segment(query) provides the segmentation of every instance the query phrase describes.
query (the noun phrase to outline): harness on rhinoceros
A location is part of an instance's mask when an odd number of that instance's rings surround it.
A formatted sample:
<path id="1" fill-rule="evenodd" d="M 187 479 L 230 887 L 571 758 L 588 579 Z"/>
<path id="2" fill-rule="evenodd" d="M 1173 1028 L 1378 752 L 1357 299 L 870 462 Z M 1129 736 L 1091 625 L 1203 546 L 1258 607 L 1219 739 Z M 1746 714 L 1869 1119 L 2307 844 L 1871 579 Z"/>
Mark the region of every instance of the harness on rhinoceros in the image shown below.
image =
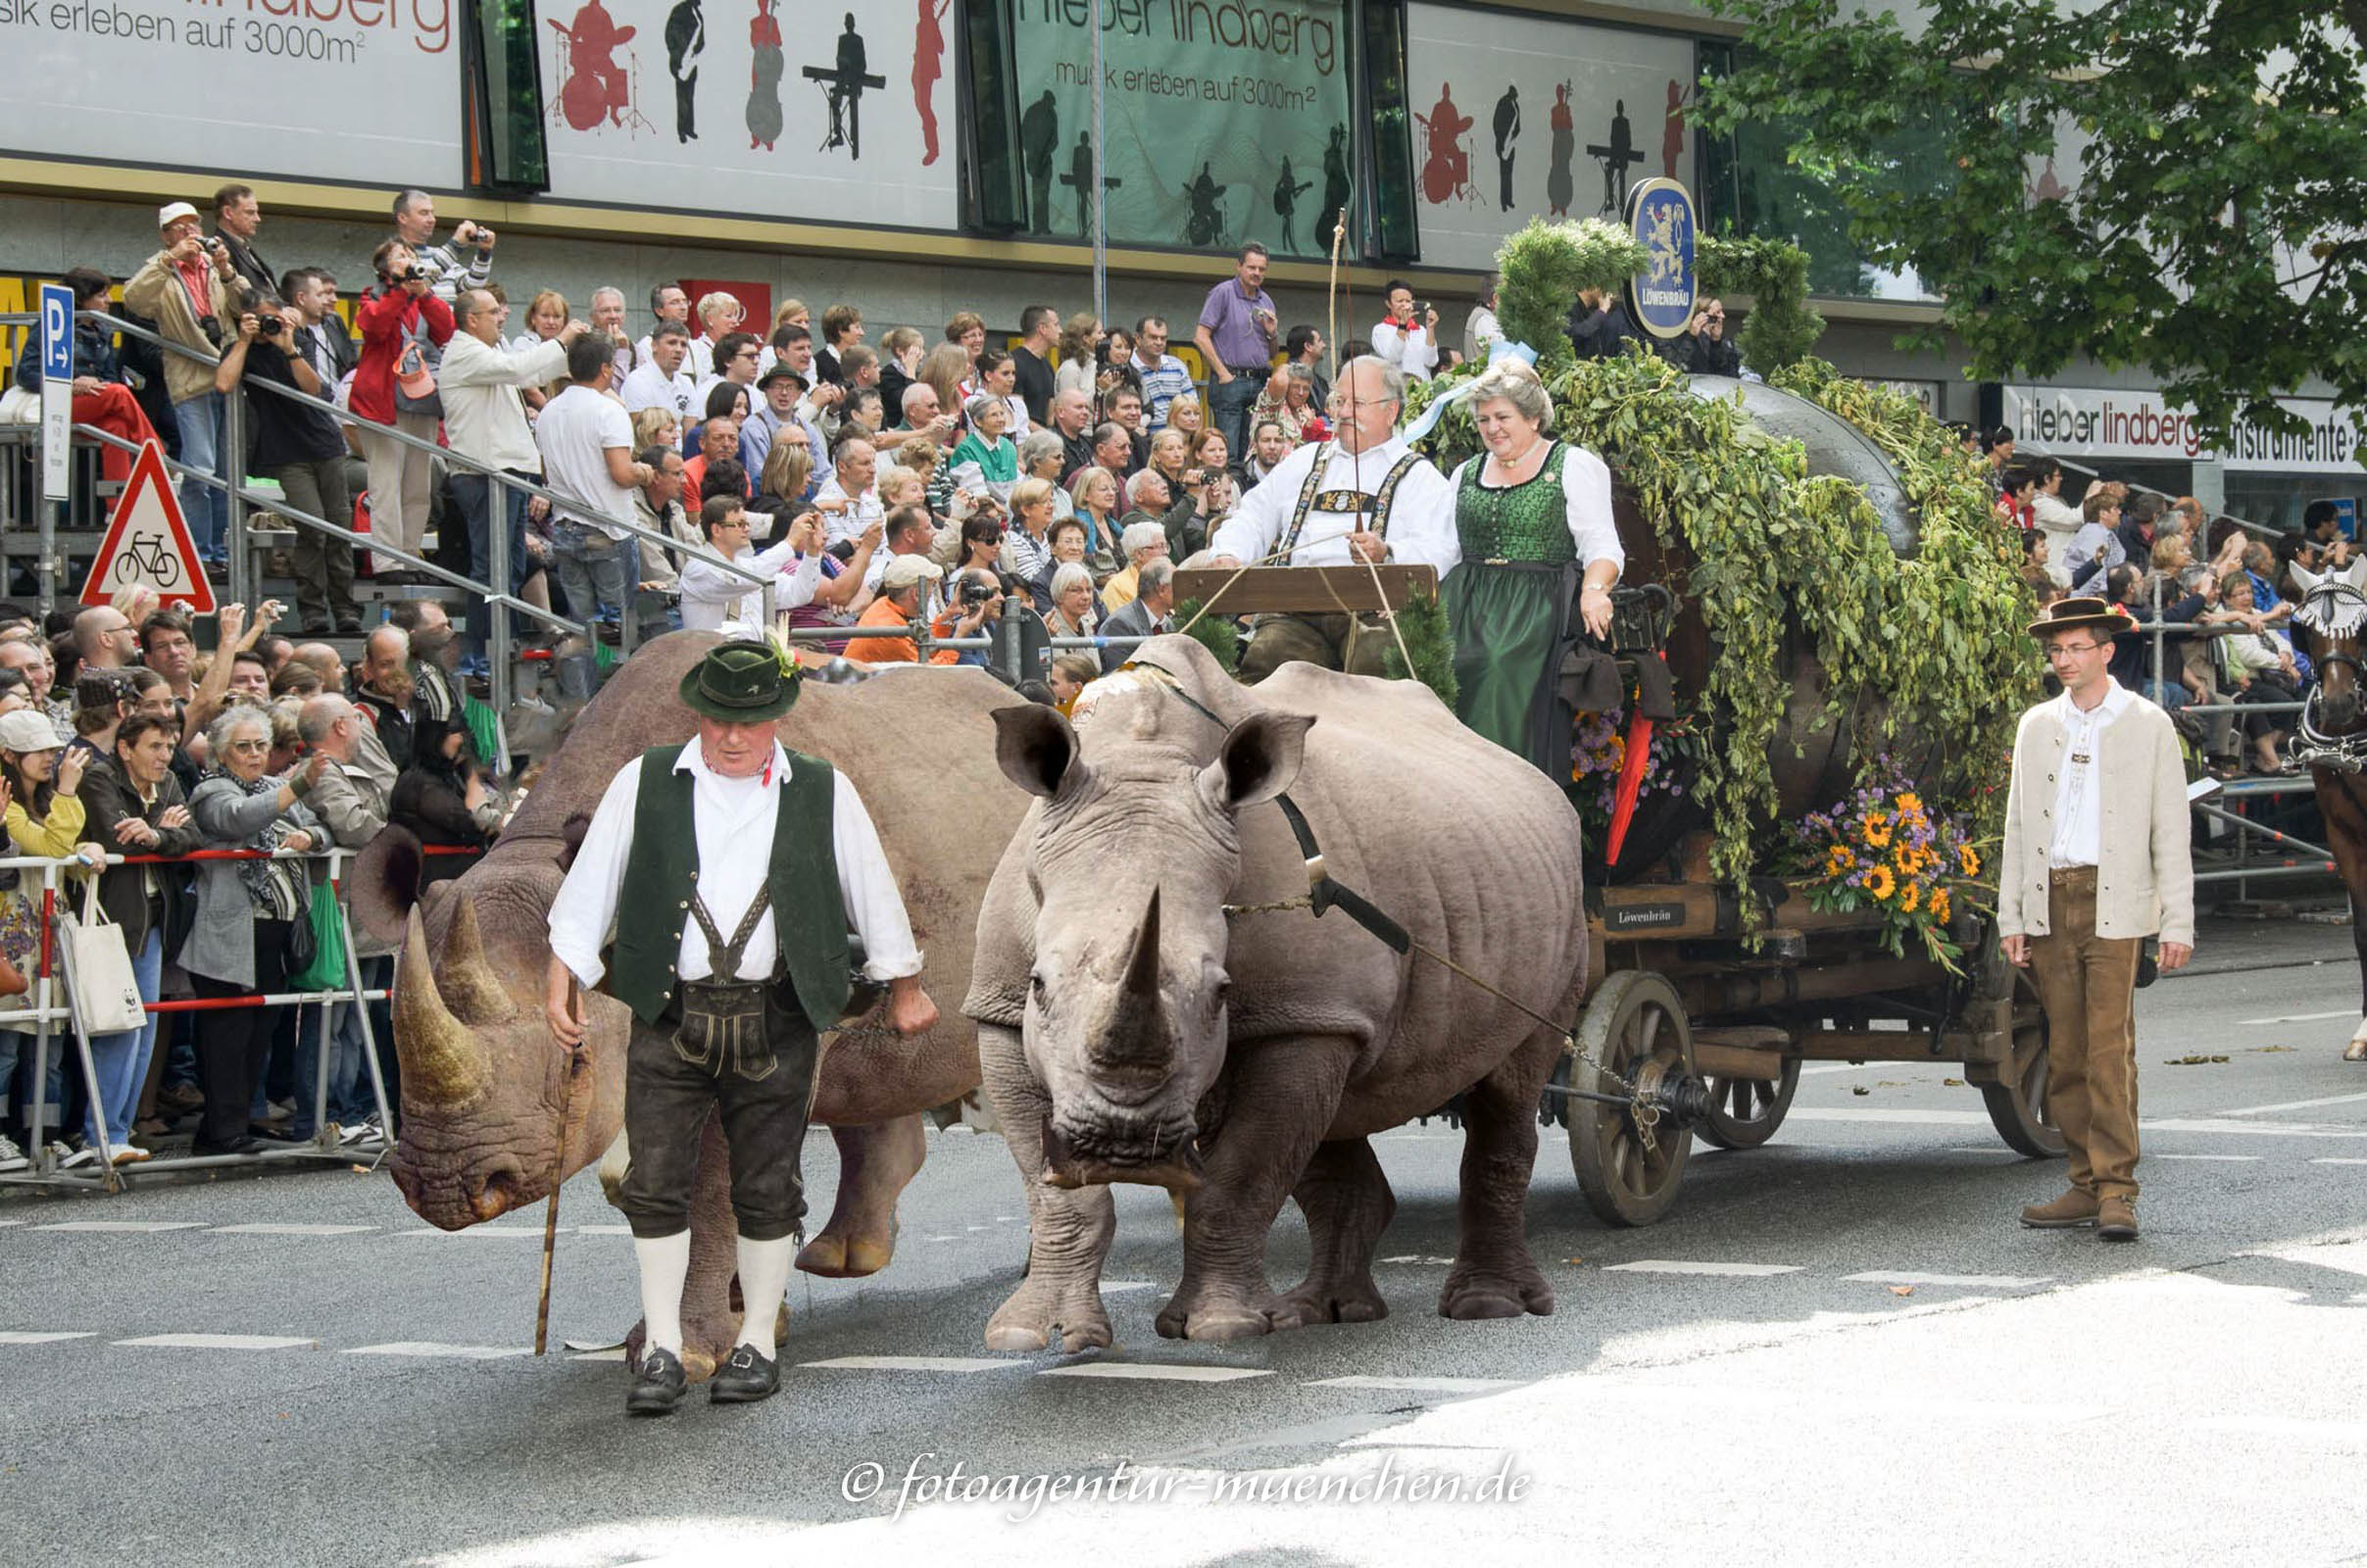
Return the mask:
<path id="1" fill-rule="evenodd" d="M 1686 1080 L 1649 1092 L 1600 1060 L 1580 1043 L 1576 1027 L 1542 1014 L 1436 950 L 1414 939 L 1408 930 L 1368 900 L 1330 875 L 1318 842 L 1305 813 L 1286 792 L 1273 797 L 1295 838 L 1306 864 L 1309 892 L 1287 900 L 1222 906 L 1226 917 L 1307 908 L 1316 918 L 1335 906 L 1401 956 L 1410 953 L 1424 956 L 1541 1025 L 1561 1033 L 1564 1053 L 1587 1065 L 1625 1093 L 1607 1094 L 1567 1086 L 1548 1086 L 1553 1093 L 1623 1108 L 1633 1117 L 1641 1144 L 1649 1152 L 1656 1147 L 1655 1129 L 1665 1112 L 1677 1111 L 1682 1125 L 1700 1118 L 1701 1107 L 1689 1102 L 1705 1093 L 1697 1080 Z M 1165 667 L 1136 660 L 1121 667 L 1166 692 L 1220 728 L 1230 730 L 1229 723 L 1183 689 L 1180 678 Z"/>

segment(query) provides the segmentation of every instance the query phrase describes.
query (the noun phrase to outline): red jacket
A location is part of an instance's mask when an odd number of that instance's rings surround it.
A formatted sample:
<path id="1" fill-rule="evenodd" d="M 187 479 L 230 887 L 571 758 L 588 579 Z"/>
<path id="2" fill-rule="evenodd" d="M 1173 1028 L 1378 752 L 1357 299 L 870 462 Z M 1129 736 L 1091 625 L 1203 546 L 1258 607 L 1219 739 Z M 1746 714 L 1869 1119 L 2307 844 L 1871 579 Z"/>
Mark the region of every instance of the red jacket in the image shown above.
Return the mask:
<path id="1" fill-rule="evenodd" d="M 363 343 L 350 397 L 349 409 L 357 416 L 391 425 L 396 418 L 396 369 L 410 330 L 423 315 L 429 338 L 439 347 L 450 339 L 457 327 L 450 306 L 432 294 L 416 298 L 399 288 L 362 303 L 356 317 Z"/>

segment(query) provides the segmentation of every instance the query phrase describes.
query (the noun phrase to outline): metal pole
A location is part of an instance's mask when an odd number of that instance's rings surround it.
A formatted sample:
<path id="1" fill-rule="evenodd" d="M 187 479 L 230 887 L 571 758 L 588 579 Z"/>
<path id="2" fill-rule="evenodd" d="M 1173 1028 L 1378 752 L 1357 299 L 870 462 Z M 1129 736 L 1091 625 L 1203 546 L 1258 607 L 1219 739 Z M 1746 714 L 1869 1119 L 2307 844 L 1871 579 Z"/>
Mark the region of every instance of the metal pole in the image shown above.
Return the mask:
<path id="1" fill-rule="evenodd" d="M 245 404 L 243 389 L 235 386 L 224 397 L 222 447 L 218 460 L 226 489 L 226 533 L 223 547 L 228 564 L 226 585 L 229 602 L 253 605 L 259 602 L 248 595 L 250 563 L 244 539 L 246 512 L 244 486 L 246 477 Z"/>
<path id="2" fill-rule="evenodd" d="M 1093 127 L 1091 180 L 1093 296 L 1097 317 L 1108 321 L 1107 241 L 1107 185 L 1105 177 L 1105 101 L 1103 44 L 1105 0 L 1094 0 L 1091 48 Z"/>
<path id="3" fill-rule="evenodd" d="M 346 954 L 347 980 L 355 999 L 367 1068 L 379 1113 L 382 1144 L 390 1148 L 397 1134 L 396 1123 L 376 1054 L 375 1040 L 370 1017 L 353 932 L 345 901 L 340 898 L 336 906 Z"/>
<path id="4" fill-rule="evenodd" d="M 40 1014 L 36 1032 L 29 1127 L 35 1170 L 47 1170 L 45 1124 L 47 1110 L 46 1092 L 52 1031 L 50 1014 L 53 993 L 52 961 L 57 950 L 54 923 L 56 869 L 54 864 L 43 866 L 38 973 L 33 992 Z"/>
<path id="5" fill-rule="evenodd" d="M 492 706 L 498 721 L 511 713 L 514 677 L 511 612 L 506 605 L 487 603 L 488 630 L 483 651 L 487 660 Z M 510 547 L 508 475 L 497 469 L 487 470 L 489 505 L 489 569 L 487 586 L 498 594 L 511 595 L 517 592 Z M 497 772 L 506 765 L 506 759 L 484 759 Z"/>
<path id="6" fill-rule="evenodd" d="M 61 500 L 55 503 L 42 502 L 40 509 L 39 549 L 37 573 L 39 584 L 39 609 L 44 620 L 55 609 L 58 588 L 63 575 L 63 564 L 58 555 L 58 535 L 61 527 L 71 528 L 71 500 Z"/>

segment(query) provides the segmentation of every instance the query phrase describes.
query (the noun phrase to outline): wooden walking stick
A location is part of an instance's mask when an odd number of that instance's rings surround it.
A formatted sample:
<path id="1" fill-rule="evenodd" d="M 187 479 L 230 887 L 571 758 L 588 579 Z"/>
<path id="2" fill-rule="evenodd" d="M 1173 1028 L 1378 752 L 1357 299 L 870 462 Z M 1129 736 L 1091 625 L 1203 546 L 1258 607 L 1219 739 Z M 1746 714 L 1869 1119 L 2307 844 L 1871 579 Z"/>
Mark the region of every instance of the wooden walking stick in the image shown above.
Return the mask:
<path id="1" fill-rule="evenodd" d="M 563 1086 L 552 1190 L 548 1199 L 542 1246 L 539 1298 L 534 1340 L 533 1355 L 545 1355 L 561 1187 L 567 1177 L 567 1149 L 571 1117 L 572 1093 L 584 1057 L 581 1044 L 567 1047 L 567 1064 Z M 581 1020 L 580 985 L 571 975 L 568 982 L 567 1004 L 569 1015 Z"/>

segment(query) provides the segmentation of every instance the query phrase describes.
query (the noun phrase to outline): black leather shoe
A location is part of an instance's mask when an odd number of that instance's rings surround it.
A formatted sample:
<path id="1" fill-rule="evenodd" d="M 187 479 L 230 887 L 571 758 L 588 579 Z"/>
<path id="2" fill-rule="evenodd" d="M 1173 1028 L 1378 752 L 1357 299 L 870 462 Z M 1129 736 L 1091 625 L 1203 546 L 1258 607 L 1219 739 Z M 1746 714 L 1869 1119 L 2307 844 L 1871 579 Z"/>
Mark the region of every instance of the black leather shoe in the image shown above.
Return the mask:
<path id="1" fill-rule="evenodd" d="M 683 1397 L 687 1384 L 686 1373 L 677 1355 L 660 1348 L 644 1349 L 637 1373 L 629 1391 L 626 1403 L 628 1414 L 635 1416 L 663 1416 L 672 1413 Z"/>
<path id="2" fill-rule="evenodd" d="M 741 1344 L 735 1347 L 727 1360 L 714 1375 L 709 1384 L 711 1403 L 754 1402 L 771 1396 L 779 1388 L 779 1372 L 776 1360 L 765 1358 L 751 1347 Z"/>

